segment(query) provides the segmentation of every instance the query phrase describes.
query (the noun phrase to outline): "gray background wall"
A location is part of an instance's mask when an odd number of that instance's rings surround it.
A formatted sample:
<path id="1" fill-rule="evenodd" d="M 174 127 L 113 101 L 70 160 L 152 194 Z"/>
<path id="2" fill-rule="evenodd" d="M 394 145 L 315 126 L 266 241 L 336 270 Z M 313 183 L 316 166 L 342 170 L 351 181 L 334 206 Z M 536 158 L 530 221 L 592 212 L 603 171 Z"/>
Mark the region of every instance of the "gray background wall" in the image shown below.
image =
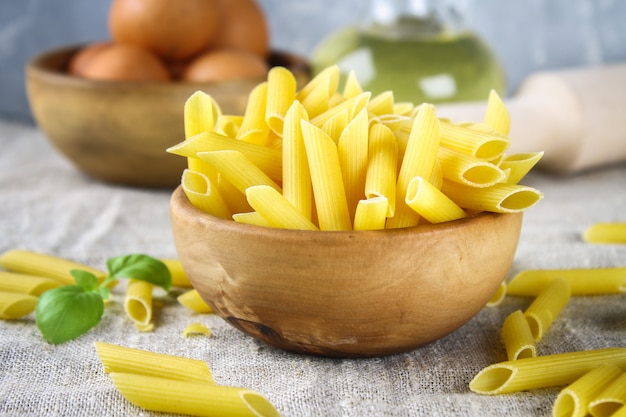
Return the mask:
<path id="1" fill-rule="evenodd" d="M 593 65 L 626 60 L 626 0 L 473 0 L 468 15 L 469 21 L 498 54 L 507 72 L 509 91 L 513 92 L 526 75 L 536 70 Z M 107 17 L 110 0 L 0 0 L 0 118 L 32 122 L 24 90 L 23 68 L 29 57 L 47 48 L 108 38 Z M 331 32 L 354 22 L 367 9 L 367 2 L 362 0 L 258 0 L 269 19 L 273 48 L 293 52 L 308 57 L 317 43 Z"/>

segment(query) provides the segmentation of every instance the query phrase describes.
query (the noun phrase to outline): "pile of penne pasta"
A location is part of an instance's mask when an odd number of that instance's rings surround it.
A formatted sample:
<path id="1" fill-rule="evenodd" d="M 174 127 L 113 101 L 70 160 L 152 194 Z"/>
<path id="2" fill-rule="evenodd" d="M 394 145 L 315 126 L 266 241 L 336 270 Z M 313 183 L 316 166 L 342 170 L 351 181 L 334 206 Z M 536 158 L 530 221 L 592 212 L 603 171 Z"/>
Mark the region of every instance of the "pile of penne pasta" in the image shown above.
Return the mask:
<path id="1" fill-rule="evenodd" d="M 420 222 L 437 223 L 458 219 L 479 211 L 511 213 L 527 209 L 542 199 L 542 192 L 518 183 L 542 157 L 542 152 L 508 155 L 510 118 L 507 109 L 496 93 L 491 91 L 486 107 L 484 120 L 476 123 L 456 123 L 439 118 L 433 105 L 395 102 L 391 91 L 372 97 L 371 92 L 364 92 L 352 74 L 339 92 L 339 69 L 333 66 L 323 71 L 298 90 L 294 75 L 284 67 L 272 67 L 266 80 L 251 90 L 244 115 L 222 114 L 219 104 L 200 90 L 190 97 L 185 104 L 185 140 L 167 151 L 188 158 L 188 168 L 183 172 L 181 185 L 189 201 L 198 208 L 215 216 L 250 224 L 302 230 L 367 230 L 415 226 Z"/>

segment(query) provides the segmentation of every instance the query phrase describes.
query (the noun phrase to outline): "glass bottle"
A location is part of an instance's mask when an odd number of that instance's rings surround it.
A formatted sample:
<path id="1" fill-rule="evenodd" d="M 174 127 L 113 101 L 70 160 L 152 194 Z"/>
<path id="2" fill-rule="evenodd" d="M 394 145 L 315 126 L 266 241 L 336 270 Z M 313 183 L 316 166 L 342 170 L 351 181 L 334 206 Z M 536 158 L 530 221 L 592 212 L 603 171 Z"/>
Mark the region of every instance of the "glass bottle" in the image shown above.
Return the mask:
<path id="1" fill-rule="evenodd" d="M 363 89 L 376 94 L 392 89 L 396 101 L 424 102 L 435 103 L 486 100 L 491 89 L 496 90 L 501 96 L 505 96 L 505 80 L 502 67 L 489 47 L 466 23 L 461 1 L 447 0 L 370 0 L 369 16 L 361 22 L 332 34 L 320 43 L 313 52 L 311 61 L 314 74 L 331 65 L 338 64 L 344 80 L 352 69 Z"/>

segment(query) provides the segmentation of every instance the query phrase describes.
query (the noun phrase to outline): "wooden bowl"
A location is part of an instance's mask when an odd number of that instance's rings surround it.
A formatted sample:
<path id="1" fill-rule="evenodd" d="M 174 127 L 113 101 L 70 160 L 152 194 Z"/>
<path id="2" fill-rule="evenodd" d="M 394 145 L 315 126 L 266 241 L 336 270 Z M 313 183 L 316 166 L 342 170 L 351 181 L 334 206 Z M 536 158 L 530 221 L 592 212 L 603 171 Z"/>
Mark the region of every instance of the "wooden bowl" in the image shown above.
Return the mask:
<path id="1" fill-rule="evenodd" d="M 225 114 L 243 114 L 249 93 L 253 87 L 266 79 L 250 79 L 213 83 L 189 83 L 177 82 L 165 83 L 109 82 L 89 80 L 67 74 L 66 69 L 71 57 L 79 50 L 80 45 L 45 52 L 31 59 L 26 66 L 26 80 L 27 94 L 34 119 L 55 147 L 83 172 L 105 181 L 134 186 L 157 187 L 175 187 L 180 181 L 181 173 L 185 166 L 185 159 L 165 152 L 167 148 L 184 140 L 184 123 L 183 118 L 184 102 L 196 91 L 201 90 L 213 96 L 220 104 Z M 309 76 L 308 64 L 298 57 L 274 52 L 270 60 L 270 65 L 282 65 L 291 69 L 300 83 L 305 83 Z"/>
<path id="2" fill-rule="evenodd" d="M 242 331 L 273 346 L 297 352 L 336 357 L 361 357 L 385 355 L 408 351 L 448 335 L 470 320 L 496 292 L 511 266 L 517 247 L 523 215 L 486 213 L 438 225 L 426 225 L 394 230 L 344 232 L 284 230 L 241 224 L 209 215 L 193 207 L 179 187 L 172 195 L 170 207 L 174 238 L 179 258 L 193 285 L 217 314 Z"/>

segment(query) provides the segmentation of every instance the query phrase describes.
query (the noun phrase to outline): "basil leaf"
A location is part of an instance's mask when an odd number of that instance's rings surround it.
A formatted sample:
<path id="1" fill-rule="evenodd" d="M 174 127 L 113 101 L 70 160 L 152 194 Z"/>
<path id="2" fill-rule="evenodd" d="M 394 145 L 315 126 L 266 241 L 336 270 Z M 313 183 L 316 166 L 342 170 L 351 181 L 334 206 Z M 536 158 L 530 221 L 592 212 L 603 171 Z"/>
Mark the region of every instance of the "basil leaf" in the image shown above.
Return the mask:
<path id="1" fill-rule="evenodd" d="M 96 276 L 92 273 L 84 270 L 73 269 L 69 272 L 74 278 L 77 284 L 82 287 L 86 291 L 90 291 L 94 290 L 98 288 L 98 280 Z"/>
<path id="2" fill-rule="evenodd" d="M 99 323 L 104 310 L 104 304 L 100 293 L 91 291 L 87 292 L 79 285 L 69 285 L 46 291 L 39 298 L 35 309 L 36 323 L 45 340 L 53 344 L 59 344 L 77 338 Z"/>
<path id="3" fill-rule="evenodd" d="M 144 254 L 132 254 L 113 258 L 107 260 L 107 266 L 110 278 L 128 278 L 150 282 L 155 285 L 160 286 L 167 290 L 171 287 L 171 273 L 165 264 L 159 260 Z"/>

